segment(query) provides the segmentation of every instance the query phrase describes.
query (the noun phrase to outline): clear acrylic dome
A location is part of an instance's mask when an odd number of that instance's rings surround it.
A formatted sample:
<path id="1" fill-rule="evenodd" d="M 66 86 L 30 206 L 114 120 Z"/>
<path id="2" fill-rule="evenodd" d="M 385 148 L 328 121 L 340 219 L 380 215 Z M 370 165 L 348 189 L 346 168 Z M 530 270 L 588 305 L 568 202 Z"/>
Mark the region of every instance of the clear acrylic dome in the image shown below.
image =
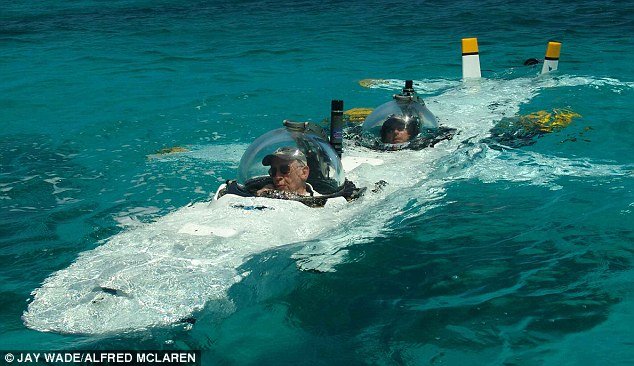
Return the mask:
<path id="1" fill-rule="evenodd" d="M 309 175 L 306 182 L 312 185 L 315 190 L 322 194 L 331 194 L 336 192 L 345 184 L 345 173 L 340 159 L 330 143 L 320 136 L 316 134 L 297 127 L 307 124 L 299 123 L 293 123 L 296 128 L 282 128 L 271 131 L 257 138 L 247 149 L 243 155 L 239 165 L 237 183 L 247 187 L 250 182 L 256 181 L 269 176 L 269 166 L 263 164 L 263 160 L 266 156 L 274 153 L 282 148 L 296 148 L 304 154 L 309 170 Z"/>
<path id="2" fill-rule="evenodd" d="M 438 128 L 438 121 L 431 111 L 427 108 L 422 100 L 414 95 L 399 95 L 394 95 L 394 100 L 385 103 L 375 109 L 365 120 L 362 126 L 362 141 L 364 145 L 371 147 L 377 147 L 395 145 L 405 145 L 410 142 L 418 140 L 427 136 Z"/>

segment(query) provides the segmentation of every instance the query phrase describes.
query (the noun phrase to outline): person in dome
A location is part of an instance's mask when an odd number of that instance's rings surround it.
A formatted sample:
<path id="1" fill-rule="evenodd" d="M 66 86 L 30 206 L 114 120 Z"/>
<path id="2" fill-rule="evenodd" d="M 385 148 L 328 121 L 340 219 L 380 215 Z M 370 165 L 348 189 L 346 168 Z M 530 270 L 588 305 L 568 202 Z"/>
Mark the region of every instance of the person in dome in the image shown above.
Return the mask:
<path id="1" fill-rule="evenodd" d="M 258 196 L 266 195 L 266 193 L 274 190 L 296 194 L 302 196 L 312 196 L 319 195 L 307 181 L 310 171 L 305 154 L 297 148 L 293 147 L 281 147 L 271 154 L 265 156 L 262 161 L 262 165 L 269 166 L 269 174 L 273 181 L 273 184 L 267 184 L 256 192 Z"/>
<path id="2" fill-rule="evenodd" d="M 416 121 L 407 121 L 401 117 L 397 116 L 390 116 L 383 124 L 381 131 L 381 140 L 383 143 L 396 144 L 404 143 L 409 141 L 419 133 L 419 128 Z"/>

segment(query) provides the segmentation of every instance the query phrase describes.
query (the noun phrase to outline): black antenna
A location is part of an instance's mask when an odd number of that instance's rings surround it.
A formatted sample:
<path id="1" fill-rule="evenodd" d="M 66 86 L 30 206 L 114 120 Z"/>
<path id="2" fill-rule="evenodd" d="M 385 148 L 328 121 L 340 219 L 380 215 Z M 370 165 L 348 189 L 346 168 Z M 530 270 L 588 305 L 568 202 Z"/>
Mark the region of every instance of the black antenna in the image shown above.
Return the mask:
<path id="1" fill-rule="evenodd" d="M 343 129 L 344 125 L 343 114 L 343 100 L 331 100 L 331 115 L 330 138 L 330 143 L 333 147 L 337 153 L 340 158 L 341 158 L 343 151 Z"/>
<path id="2" fill-rule="evenodd" d="M 402 91 L 403 95 L 411 95 L 415 93 L 415 91 L 413 88 L 413 80 L 406 80 L 405 82 L 405 86 Z"/>

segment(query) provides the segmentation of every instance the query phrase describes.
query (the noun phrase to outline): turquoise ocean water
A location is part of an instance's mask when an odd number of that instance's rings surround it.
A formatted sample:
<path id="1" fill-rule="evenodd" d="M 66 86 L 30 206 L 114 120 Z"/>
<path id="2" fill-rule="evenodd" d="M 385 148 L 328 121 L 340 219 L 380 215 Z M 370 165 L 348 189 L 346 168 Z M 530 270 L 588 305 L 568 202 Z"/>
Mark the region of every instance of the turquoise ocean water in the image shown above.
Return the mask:
<path id="1" fill-rule="evenodd" d="M 367 1 L 74 1 L 4 2 L 0 7 L 0 345 L 3 350 L 120 349 L 200 349 L 205 365 L 303 364 L 308 365 L 627 365 L 634 361 L 634 197 L 633 190 L 634 4 L 614 1 L 471 2 Z M 457 135 L 464 143 L 425 168 L 430 178 L 414 182 L 410 200 L 387 199 L 398 206 L 371 238 L 363 237 L 364 227 L 352 225 L 337 233 L 347 243 L 344 257 L 328 271 L 302 270 L 296 258 L 304 243 L 258 252 L 240 270 L 250 274 L 230 289 L 231 311 L 203 308 L 196 323 L 97 336 L 39 332 L 26 327 L 21 319 L 34 291 L 51 274 L 72 264 L 80 253 L 103 245 L 110 236 L 153 221 L 192 202 L 206 200 L 224 180 L 234 177 L 241 153 L 255 137 L 280 126 L 282 119 L 321 121 L 329 115 L 330 99 L 344 99 L 346 107 L 374 107 L 390 99 L 405 79 L 414 79 L 420 94 L 445 125 L 462 130 L 464 122 L 447 107 L 473 88 L 499 94 L 482 106 L 482 126 L 493 126 L 502 116 L 487 112 L 507 104 L 514 115 L 565 108 L 582 115 L 563 130 L 533 138 L 530 145 L 505 150 L 486 140 L 488 127 L 478 136 Z M 462 87 L 460 39 L 478 36 L 484 82 Z M 538 78 L 539 69 L 521 65 L 526 58 L 542 58 L 549 39 L 563 42 L 559 71 Z M 362 88 L 358 82 L 369 77 L 394 80 L 376 88 Z M 443 189 L 427 201 L 425 193 L 433 178 Z M 159 150 L 179 146 L 188 152 L 157 156 Z"/>

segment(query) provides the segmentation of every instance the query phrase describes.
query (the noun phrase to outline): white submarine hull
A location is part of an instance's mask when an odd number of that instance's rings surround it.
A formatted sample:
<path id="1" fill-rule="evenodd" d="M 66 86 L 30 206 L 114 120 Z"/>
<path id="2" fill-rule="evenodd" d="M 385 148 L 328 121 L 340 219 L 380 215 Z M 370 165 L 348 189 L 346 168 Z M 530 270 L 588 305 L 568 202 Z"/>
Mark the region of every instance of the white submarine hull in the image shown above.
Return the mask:
<path id="1" fill-rule="evenodd" d="M 310 218 L 312 209 L 298 202 L 260 198 L 248 198 L 226 195 L 219 200 L 208 203 L 198 203 L 170 214 L 149 225 L 116 235 L 103 245 L 80 255 L 74 263 L 50 277 L 33 294 L 33 300 L 23 318 L 26 325 L 37 330 L 67 333 L 99 333 L 116 332 L 170 324 L 185 320 L 211 300 L 224 298 L 227 289 L 241 278 L 236 269 L 249 255 L 275 245 L 283 245 L 306 238 L 313 238 L 325 229 Z M 289 221 L 289 212 L 304 219 Z"/>
<path id="2" fill-rule="evenodd" d="M 508 155 L 499 160 L 500 152 L 487 150 L 478 143 L 465 145 L 465 141 L 477 141 L 488 136 L 488 132 L 501 118 L 518 114 L 520 104 L 529 102 L 541 88 L 587 84 L 596 81 L 578 78 L 542 79 L 523 78 L 511 80 L 479 80 L 477 84 L 461 85 L 449 81 L 440 85 L 441 95 L 426 100 L 438 116 L 448 116 L 440 122 L 461 131 L 459 135 L 432 148 L 419 151 L 375 152 L 361 147 L 345 146 L 343 162 L 347 177 L 359 187 L 369 187 L 364 197 L 352 202 L 333 201 L 322 208 L 310 208 L 298 202 L 263 198 L 247 198 L 225 195 L 216 201 L 195 204 L 182 208 L 151 223 L 117 234 L 97 248 L 81 253 L 70 266 L 51 275 L 35 290 L 23 318 L 25 325 L 35 330 L 65 333 L 102 334 L 130 332 L 187 321 L 199 310 L 215 306 L 231 311 L 227 290 L 246 275 L 238 269 L 252 256 L 275 247 L 314 240 L 293 255 L 301 269 L 331 270 L 337 261 L 331 258 L 340 254 L 345 246 L 360 243 L 379 235 L 392 217 L 406 214 L 409 207 L 416 207 L 415 214 L 420 215 L 420 206 L 442 198 L 444 187 L 451 181 L 474 178 L 492 181 L 499 179 L 535 181 L 542 184 L 563 171 L 573 175 L 579 164 L 561 160 L 566 169 L 552 168 L 559 163 L 547 156 Z M 375 194 L 372 190 L 380 179 L 388 184 Z M 333 247 L 313 249 L 315 240 L 327 236 L 316 244 Z M 594 168 L 578 174 L 597 174 Z"/>
<path id="3" fill-rule="evenodd" d="M 231 306 L 226 299 L 227 289 L 240 280 L 244 274 L 237 273 L 237 268 L 251 256 L 264 250 L 315 238 L 338 225 L 342 211 L 351 214 L 357 210 L 353 208 L 342 210 L 342 206 L 356 206 L 355 202 L 349 203 L 342 197 L 330 199 L 323 208 L 311 208 L 297 201 L 252 197 L 243 197 L 227 194 L 219 199 L 190 205 L 165 216 L 152 223 L 115 235 L 104 244 L 92 250 L 81 253 L 74 263 L 46 279 L 40 288 L 34 290 L 32 300 L 23 316 L 26 326 L 37 330 L 65 333 L 96 334 L 122 332 L 191 321 L 191 315 L 217 299 L 219 306 Z M 354 158 L 350 162 L 354 167 L 364 164 L 364 159 Z M 374 165 L 380 161 L 369 159 Z"/>

